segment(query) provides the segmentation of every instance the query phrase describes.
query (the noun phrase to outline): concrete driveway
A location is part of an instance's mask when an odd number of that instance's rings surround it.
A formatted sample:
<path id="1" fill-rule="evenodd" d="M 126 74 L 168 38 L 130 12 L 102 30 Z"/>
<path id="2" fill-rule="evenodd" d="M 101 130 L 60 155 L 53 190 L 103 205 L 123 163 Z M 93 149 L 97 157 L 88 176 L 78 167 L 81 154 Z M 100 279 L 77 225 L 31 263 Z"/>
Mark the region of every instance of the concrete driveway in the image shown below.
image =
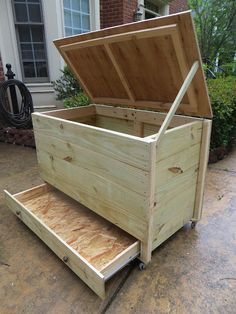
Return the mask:
<path id="1" fill-rule="evenodd" d="M 144 271 L 140 272 L 136 266 L 130 265 L 112 279 L 109 285 L 109 294 L 106 300 L 102 301 L 75 275 L 21 222 L 8 210 L 4 204 L 2 190 L 6 189 L 13 193 L 21 191 L 42 183 L 38 173 L 35 150 L 23 147 L 0 143 L 0 314 L 15 314 L 28 313 L 32 314 L 51 313 L 59 314 L 76 313 L 143 313 L 178 313 L 182 314 L 197 313 L 219 313 L 236 314 L 236 151 L 224 160 L 213 165 L 209 166 L 205 196 L 203 218 L 194 231 L 188 224 L 162 245 L 154 252 L 151 265 Z"/>

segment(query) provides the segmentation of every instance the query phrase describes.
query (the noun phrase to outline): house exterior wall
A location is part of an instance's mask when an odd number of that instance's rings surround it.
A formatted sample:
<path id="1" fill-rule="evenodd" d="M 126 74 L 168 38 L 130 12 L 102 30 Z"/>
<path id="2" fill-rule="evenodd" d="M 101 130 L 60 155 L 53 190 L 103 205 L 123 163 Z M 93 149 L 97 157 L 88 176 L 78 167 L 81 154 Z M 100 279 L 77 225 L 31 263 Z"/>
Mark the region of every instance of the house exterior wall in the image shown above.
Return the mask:
<path id="1" fill-rule="evenodd" d="M 64 29 L 64 21 L 63 0 L 41 0 L 42 4 L 42 11 L 44 23 L 45 37 L 45 42 L 47 57 L 49 77 L 48 82 L 42 83 L 26 83 L 26 85 L 31 92 L 35 109 L 41 111 L 49 110 L 62 107 L 62 103 L 56 100 L 55 93 L 51 81 L 58 79 L 61 75 L 60 69 L 64 67 L 64 62 L 54 45 L 52 40 L 65 36 Z M 17 44 L 17 40 L 13 12 L 12 1 L 8 0 L 0 0 L 0 43 L 1 61 L 5 68 L 5 63 L 10 63 L 12 66 L 12 71 L 16 74 L 15 78 L 19 80 L 23 80 L 22 71 L 20 64 L 20 59 L 19 50 Z M 90 20 L 91 20 L 90 27 L 91 30 L 99 29 L 100 27 L 99 0 L 89 0 L 90 2 L 91 15 Z M 0 67 L 0 80 L 4 78 L 1 74 L 2 72 Z"/>
<path id="2" fill-rule="evenodd" d="M 169 5 L 169 14 L 171 14 L 184 11 L 188 10 L 187 0 L 176 0 L 172 1 Z"/>
<path id="3" fill-rule="evenodd" d="M 100 12 L 101 24 L 101 28 L 111 27 L 117 25 L 133 22 L 133 18 L 134 12 L 137 7 L 137 0 L 100 0 Z"/>

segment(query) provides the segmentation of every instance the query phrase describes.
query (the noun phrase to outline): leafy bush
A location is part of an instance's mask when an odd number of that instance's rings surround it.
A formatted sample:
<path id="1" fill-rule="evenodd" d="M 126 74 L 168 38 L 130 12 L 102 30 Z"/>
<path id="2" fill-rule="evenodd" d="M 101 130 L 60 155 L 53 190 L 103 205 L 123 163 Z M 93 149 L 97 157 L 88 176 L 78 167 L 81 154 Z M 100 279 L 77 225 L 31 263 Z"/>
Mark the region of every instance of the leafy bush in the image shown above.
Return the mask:
<path id="1" fill-rule="evenodd" d="M 63 100 L 69 97 L 73 97 L 74 96 L 78 93 L 82 91 L 82 90 L 78 82 L 73 74 L 68 67 L 66 65 L 62 71 L 61 69 L 62 75 L 58 80 L 52 82 L 54 89 L 57 95 L 57 99 L 59 100 Z"/>
<path id="2" fill-rule="evenodd" d="M 89 105 L 90 101 L 90 100 L 87 95 L 86 96 L 83 92 L 79 92 L 79 93 L 71 97 L 69 97 L 63 100 L 64 106 L 65 108 L 69 108 L 81 106 Z"/>
<path id="3" fill-rule="evenodd" d="M 87 97 L 83 91 L 74 75 L 66 65 L 62 71 L 61 69 L 62 75 L 58 80 L 52 82 L 55 91 L 57 95 L 57 99 L 63 101 L 65 107 L 67 108 L 88 105 L 90 102 L 89 98 Z"/>
<path id="4" fill-rule="evenodd" d="M 226 76 L 227 75 L 231 75 L 236 76 L 236 61 L 233 61 L 233 62 L 222 65 L 221 66 L 221 67 L 223 70 Z"/>
<path id="5" fill-rule="evenodd" d="M 224 78 L 208 79 L 208 85 L 209 91 L 213 112 L 213 120 L 211 140 L 211 149 L 215 149 L 221 147 L 229 149 L 236 143 L 236 77 L 229 76 Z"/>

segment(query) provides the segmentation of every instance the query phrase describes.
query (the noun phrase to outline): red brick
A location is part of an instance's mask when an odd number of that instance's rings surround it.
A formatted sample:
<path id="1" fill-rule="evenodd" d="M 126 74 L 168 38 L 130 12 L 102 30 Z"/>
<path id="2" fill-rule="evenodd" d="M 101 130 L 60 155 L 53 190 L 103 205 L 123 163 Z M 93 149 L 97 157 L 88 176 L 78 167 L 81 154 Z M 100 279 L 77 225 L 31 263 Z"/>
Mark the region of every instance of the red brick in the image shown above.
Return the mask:
<path id="1" fill-rule="evenodd" d="M 170 3 L 169 14 L 171 14 L 184 11 L 188 10 L 187 0 L 174 0 Z"/>

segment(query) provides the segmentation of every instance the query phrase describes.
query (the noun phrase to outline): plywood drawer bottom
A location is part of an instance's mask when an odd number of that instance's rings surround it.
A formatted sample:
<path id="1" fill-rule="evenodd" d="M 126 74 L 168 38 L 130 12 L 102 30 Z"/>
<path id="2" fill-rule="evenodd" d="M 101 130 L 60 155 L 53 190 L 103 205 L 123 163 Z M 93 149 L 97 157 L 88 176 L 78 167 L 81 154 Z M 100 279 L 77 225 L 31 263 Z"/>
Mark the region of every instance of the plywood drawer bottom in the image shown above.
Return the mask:
<path id="1" fill-rule="evenodd" d="M 6 203 L 11 210 L 43 241 L 44 241 L 51 250 L 88 285 L 93 290 L 103 299 L 105 296 L 105 282 L 116 272 L 137 256 L 139 255 L 140 249 L 139 241 L 117 227 L 51 186 L 46 183 L 32 189 L 13 195 L 5 190 Z"/>

